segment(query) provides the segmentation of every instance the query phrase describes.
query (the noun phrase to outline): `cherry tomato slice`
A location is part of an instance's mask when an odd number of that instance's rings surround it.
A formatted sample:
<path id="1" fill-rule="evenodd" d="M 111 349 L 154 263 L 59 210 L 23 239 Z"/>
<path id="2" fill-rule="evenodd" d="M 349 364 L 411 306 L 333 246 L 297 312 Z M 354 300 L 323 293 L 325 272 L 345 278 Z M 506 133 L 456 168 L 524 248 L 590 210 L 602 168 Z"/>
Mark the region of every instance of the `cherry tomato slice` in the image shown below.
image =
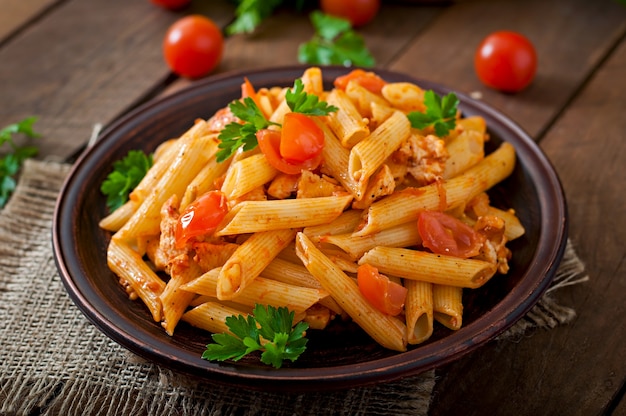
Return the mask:
<path id="1" fill-rule="evenodd" d="M 368 264 L 363 264 L 358 267 L 357 272 L 357 281 L 360 292 L 375 308 L 386 314 L 393 316 L 397 315 L 402 312 L 406 298 L 407 293 L 407 289 L 403 286 L 390 280 L 388 277 L 378 272 L 376 268 Z"/>
<path id="2" fill-rule="evenodd" d="M 484 241 L 484 237 L 473 229 L 456 218 L 444 213 L 435 211 L 422 211 L 418 217 L 418 231 L 423 241 L 423 245 L 436 254 L 448 255 L 463 258 L 468 258 L 478 255 Z"/>
<path id="3" fill-rule="evenodd" d="M 537 56 L 533 44 L 525 37 L 519 33 L 508 31 L 499 31 L 491 34 L 484 39 L 476 50 L 474 58 L 474 65 L 477 76 L 485 85 L 498 90 L 511 93 L 518 92 L 527 87 L 533 81 L 537 68 Z"/>
<path id="4" fill-rule="evenodd" d="M 223 50 L 223 36 L 220 30 L 211 19 L 201 15 L 189 15 L 175 22 L 168 30 L 163 42 L 163 51 L 165 60 L 172 71 L 181 76 L 192 78 L 202 77 L 210 72 L 217 66 L 221 59 Z"/>
<path id="5" fill-rule="evenodd" d="M 176 248 L 183 248 L 189 239 L 202 235 L 212 234 L 223 219 L 228 211 L 227 200 L 224 194 L 219 191 L 209 191 L 199 197 L 184 209 L 180 216 L 175 232 Z"/>
<path id="6" fill-rule="evenodd" d="M 359 85 L 376 94 L 380 94 L 382 89 L 386 84 L 386 82 L 376 74 L 372 72 L 367 72 L 361 69 L 356 69 L 347 74 L 336 78 L 333 85 L 337 88 L 345 91 L 347 85 L 350 81 L 354 81 Z"/>
<path id="7" fill-rule="evenodd" d="M 324 134 L 318 125 L 309 117 L 300 113 L 287 113 L 284 118 L 281 135 L 280 148 L 280 156 L 290 163 L 301 163 L 307 160 L 317 157 L 322 151 L 324 144 Z"/>
<path id="8" fill-rule="evenodd" d="M 281 132 L 276 130 L 264 129 L 258 131 L 256 135 L 259 147 L 271 165 L 281 172 L 292 175 L 298 174 L 305 170 L 312 170 L 316 168 L 321 161 L 322 157 L 321 153 L 315 157 L 298 163 L 293 163 L 284 159 L 280 154 L 281 136 Z"/>

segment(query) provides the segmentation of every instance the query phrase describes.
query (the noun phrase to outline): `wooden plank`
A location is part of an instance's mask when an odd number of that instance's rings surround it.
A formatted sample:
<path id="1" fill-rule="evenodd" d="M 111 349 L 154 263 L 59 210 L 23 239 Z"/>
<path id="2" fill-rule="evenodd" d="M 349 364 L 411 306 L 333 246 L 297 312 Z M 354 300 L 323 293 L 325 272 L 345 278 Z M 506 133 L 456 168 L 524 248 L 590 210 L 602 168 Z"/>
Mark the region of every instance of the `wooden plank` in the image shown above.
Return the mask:
<path id="1" fill-rule="evenodd" d="M 0 0 L 0 9 L 3 13 L 0 13 L 0 44 L 8 37 L 13 34 L 19 29 L 38 16 L 50 7 L 61 0 Z"/>
<path id="2" fill-rule="evenodd" d="M 626 246 L 624 240 L 626 203 L 624 197 L 626 146 L 624 139 L 626 124 L 623 111 L 626 106 L 626 41 L 622 40 L 619 46 L 548 132 L 540 144 L 559 172 L 567 197 L 570 217 L 570 236 L 587 267 L 591 280 L 580 285 L 562 289 L 554 295 L 559 302 L 580 312 L 572 324 L 547 331 L 537 330 L 517 343 L 506 341 L 492 343 L 469 356 L 445 368 L 443 380 L 437 386 L 438 395 L 433 406 L 432 416 L 452 414 L 581 415 L 604 414 L 626 381 L 626 328 L 623 317 L 626 313 L 624 294 Z"/>
<path id="3" fill-rule="evenodd" d="M 40 116 L 35 128 L 44 135 L 38 143 L 42 154 L 66 158 L 88 140 L 95 123 L 107 124 L 165 83 L 170 73 L 162 58 L 161 45 L 164 34 L 169 25 L 185 13 L 200 11 L 211 17 L 220 25 L 225 25 L 232 17 L 233 5 L 225 1 L 199 2 L 183 12 L 174 13 L 155 6 L 148 1 L 102 0 L 81 1 L 73 0 L 56 7 L 35 25 L 26 29 L 0 50 L 0 100 L 3 104 L 0 113 L 0 127 L 32 115 Z"/>
<path id="4" fill-rule="evenodd" d="M 612 0 L 589 1 L 585 0 L 564 0 L 552 1 L 534 0 L 521 2 L 514 0 L 461 1 L 451 7 L 392 64 L 391 68 L 447 85 L 461 92 L 467 93 L 480 92 L 483 100 L 507 114 L 521 125 L 533 136 L 539 136 L 576 92 L 580 83 L 586 79 L 601 59 L 626 30 L 626 8 Z M 535 81 L 527 90 L 516 95 L 507 95 L 485 88 L 474 74 L 473 63 L 474 52 L 482 39 L 490 32 L 504 29 L 518 31 L 528 36 L 537 48 L 539 66 Z"/>

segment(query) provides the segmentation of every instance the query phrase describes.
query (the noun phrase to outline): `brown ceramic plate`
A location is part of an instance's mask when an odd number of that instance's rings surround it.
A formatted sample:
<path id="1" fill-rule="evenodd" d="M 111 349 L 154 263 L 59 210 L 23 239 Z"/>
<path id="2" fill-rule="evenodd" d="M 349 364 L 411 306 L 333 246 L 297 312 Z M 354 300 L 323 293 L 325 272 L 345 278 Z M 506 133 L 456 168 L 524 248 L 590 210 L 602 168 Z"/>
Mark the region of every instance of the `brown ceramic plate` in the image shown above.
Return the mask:
<path id="1" fill-rule="evenodd" d="M 139 301 L 131 302 L 106 264 L 106 248 L 110 235 L 98 228 L 98 221 L 106 215 L 105 200 L 99 191 L 100 185 L 111 170 L 112 163 L 134 148 L 152 152 L 161 141 L 185 132 L 196 118 L 208 118 L 218 109 L 240 96 L 240 87 L 244 74 L 256 86 L 290 86 L 303 72 L 304 67 L 286 67 L 211 77 L 164 98 L 146 104 L 124 116 L 106 130 L 96 144 L 82 155 L 73 168 L 58 199 L 53 228 L 54 251 L 60 275 L 71 297 L 88 319 L 110 338 L 137 354 L 162 365 L 212 380 L 262 389 L 304 390 L 341 388 L 392 380 L 424 371 L 456 359 L 498 335 L 518 320 L 537 302 L 552 280 L 563 254 L 567 235 L 566 205 L 560 182 L 553 168 L 539 148 L 523 130 L 504 115 L 486 105 L 458 93 L 464 115 L 478 114 L 485 117 L 492 140 L 488 143 L 491 149 L 503 140 L 514 144 L 519 160 L 512 176 L 491 191 L 491 198 L 498 206 L 515 208 L 528 233 L 510 244 L 513 254 L 510 273 L 505 277 L 495 278 L 479 290 L 466 290 L 464 296 L 464 326 L 454 333 L 438 325 L 431 340 L 402 353 L 385 350 L 352 324 L 337 324 L 327 331 L 310 331 L 307 351 L 294 363 L 289 362 L 278 370 L 245 359 L 236 363 L 209 362 L 200 358 L 210 335 L 181 323 L 172 338 L 168 336 Z M 441 94 L 449 92 L 449 88 L 403 74 L 376 70 L 387 81 L 411 81 Z M 327 67 L 322 71 L 328 88 L 332 79 L 348 71 L 344 68 Z"/>

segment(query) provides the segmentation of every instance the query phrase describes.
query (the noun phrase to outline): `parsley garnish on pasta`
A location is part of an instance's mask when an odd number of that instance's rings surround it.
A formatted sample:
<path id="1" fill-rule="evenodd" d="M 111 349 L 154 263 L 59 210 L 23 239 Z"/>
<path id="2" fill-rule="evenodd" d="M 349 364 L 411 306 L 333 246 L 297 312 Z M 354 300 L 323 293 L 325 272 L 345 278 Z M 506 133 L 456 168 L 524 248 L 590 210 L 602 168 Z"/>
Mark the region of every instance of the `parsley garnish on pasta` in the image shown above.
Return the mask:
<path id="1" fill-rule="evenodd" d="M 227 317 L 225 322 L 232 334 L 227 333 L 213 334 L 212 339 L 216 342 L 208 345 L 202 355 L 202 359 L 223 361 L 230 359 L 237 361 L 255 351 L 262 351 L 261 361 L 276 368 L 280 368 L 285 359 L 294 361 L 305 351 L 308 340 L 304 336 L 309 325 L 304 322 L 299 322 L 292 328 L 295 313 L 284 307 L 265 306 L 257 304 L 254 308 L 253 314 L 246 317 L 242 315 Z"/>

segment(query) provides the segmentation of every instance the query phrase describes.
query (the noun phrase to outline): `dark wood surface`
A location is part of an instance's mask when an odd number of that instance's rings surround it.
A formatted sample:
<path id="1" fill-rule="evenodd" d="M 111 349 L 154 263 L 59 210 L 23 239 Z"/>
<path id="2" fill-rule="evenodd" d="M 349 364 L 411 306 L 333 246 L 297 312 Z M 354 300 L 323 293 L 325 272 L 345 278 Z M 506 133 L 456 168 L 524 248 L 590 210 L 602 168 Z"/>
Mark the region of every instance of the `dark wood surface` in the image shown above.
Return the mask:
<path id="1" fill-rule="evenodd" d="M 626 5 L 616 0 L 490 1 L 466 0 L 439 5 L 435 2 L 385 2 L 375 21 L 360 29 L 379 66 L 445 84 L 463 93 L 482 95 L 482 100 L 504 112 L 523 127 L 540 144 L 556 168 L 564 186 L 570 214 L 570 236 L 591 277 L 589 282 L 558 291 L 558 301 L 577 310 L 578 316 L 572 324 L 552 330 L 538 330 L 519 342 L 489 343 L 472 354 L 437 370 L 438 378 L 430 414 L 435 415 L 464 414 L 571 415 L 626 414 L 624 394 L 626 374 L 626 309 L 625 222 L 626 203 L 624 163 L 626 152 Z M 233 17 L 234 6 L 226 0 L 194 0 L 188 9 L 172 13 L 153 6 L 148 0 L 0 0 L 0 127 L 34 114 L 38 116 L 40 158 L 66 159 L 81 149 L 97 123 L 105 126 L 142 102 L 185 86 L 190 82 L 173 76 L 162 61 L 161 42 L 167 26 L 183 15 L 194 12 L 206 14 L 224 28 Z M 519 94 L 504 94 L 484 88 L 473 73 L 472 58 L 477 44 L 487 34 L 496 29 L 514 29 L 527 35 L 536 46 L 540 65 L 533 86 Z M 287 9 L 279 10 L 253 34 L 226 38 L 224 58 L 215 72 L 297 64 L 297 46 L 313 34 L 306 15 Z"/>

